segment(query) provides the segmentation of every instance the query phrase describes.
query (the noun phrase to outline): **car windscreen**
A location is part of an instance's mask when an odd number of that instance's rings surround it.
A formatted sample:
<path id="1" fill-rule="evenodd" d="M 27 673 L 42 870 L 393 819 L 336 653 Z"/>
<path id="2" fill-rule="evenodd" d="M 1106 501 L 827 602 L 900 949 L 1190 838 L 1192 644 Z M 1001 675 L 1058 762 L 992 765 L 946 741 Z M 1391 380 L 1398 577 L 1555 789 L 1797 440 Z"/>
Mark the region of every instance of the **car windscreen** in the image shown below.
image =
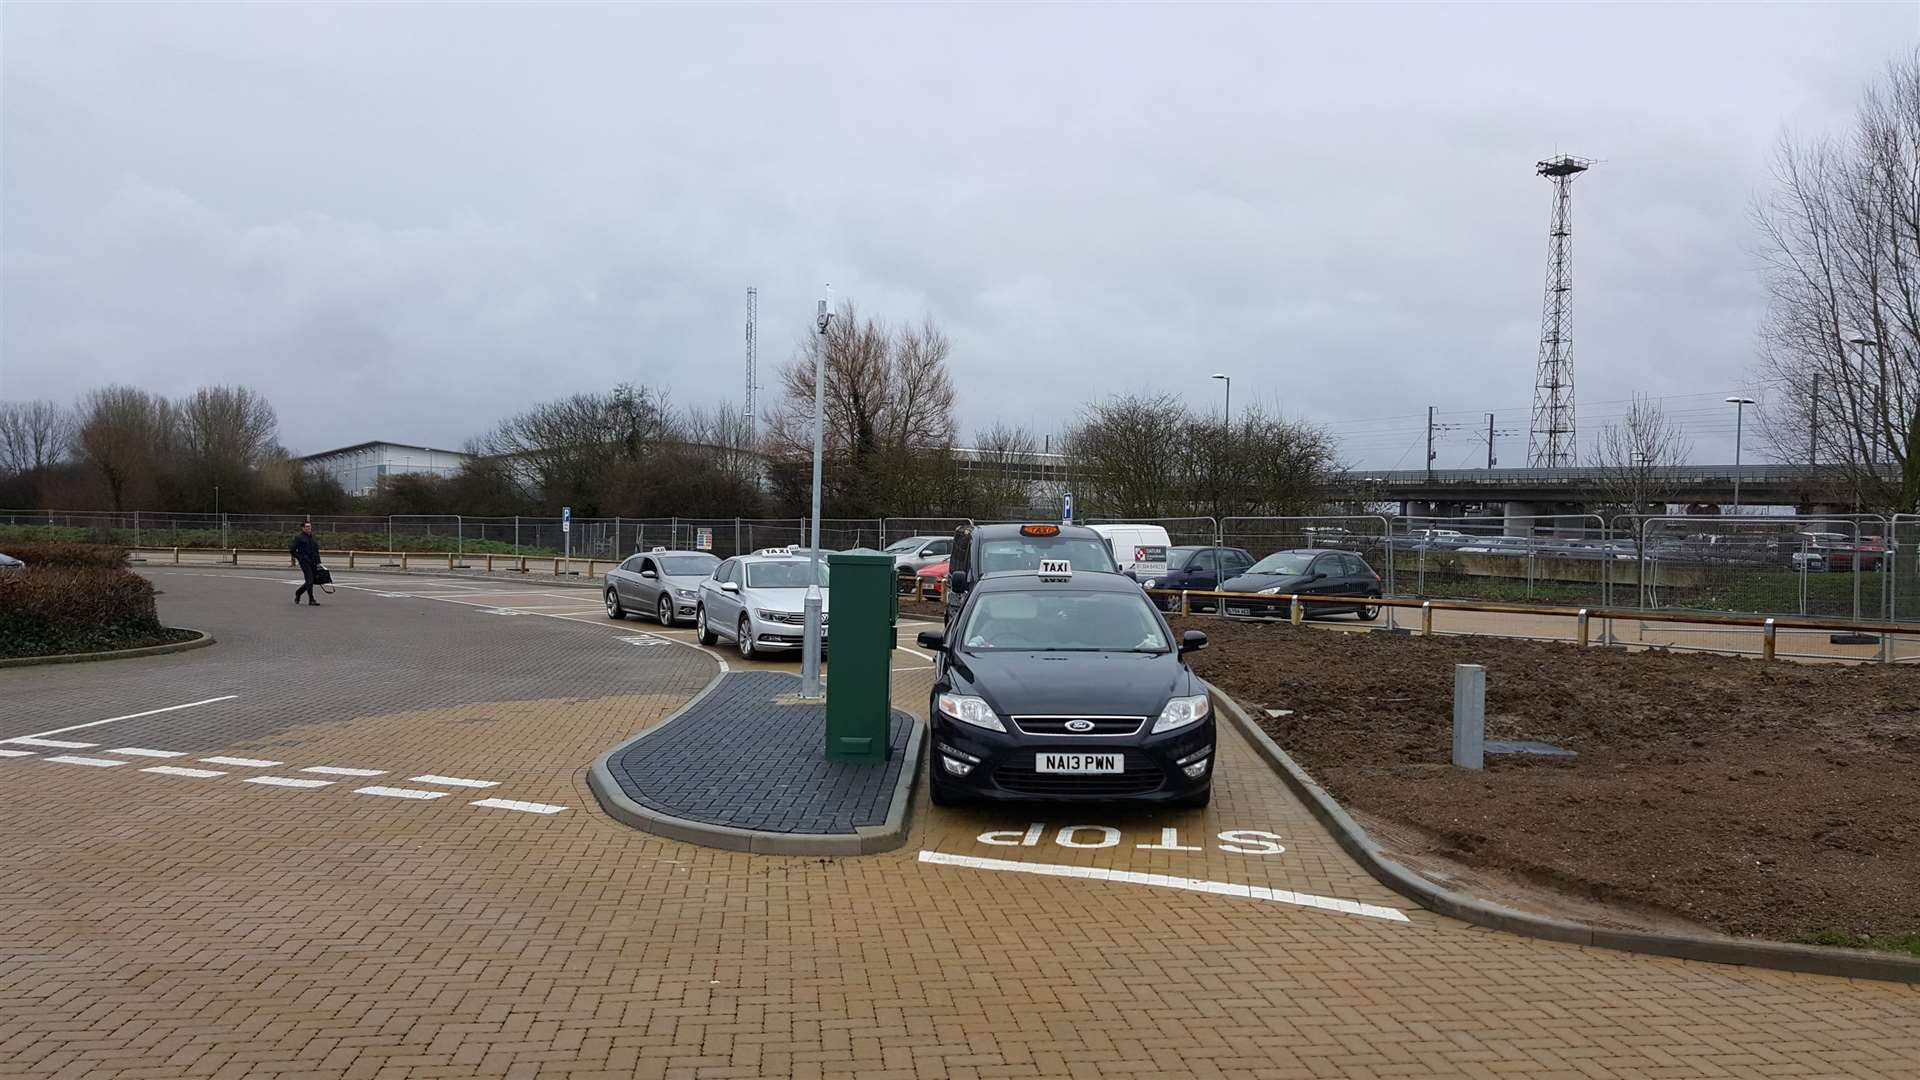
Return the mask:
<path id="1" fill-rule="evenodd" d="M 1270 555 L 1253 565 L 1247 572 L 1248 574 L 1297 575 L 1306 573 L 1313 556 L 1306 554 L 1287 552 L 1281 552 Z"/>
<path id="2" fill-rule="evenodd" d="M 787 562 L 774 562 L 751 564 L 746 566 L 748 588 L 805 588 L 809 583 L 811 561 L 796 561 Z M 819 565 L 818 583 L 823 586 L 828 585 L 829 567 L 823 559 Z"/>
<path id="3" fill-rule="evenodd" d="M 884 548 L 882 552 L 897 554 L 915 549 L 925 542 L 925 538 L 919 537 L 912 537 L 894 543 Z"/>
<path id="4" fill-rule="evenodd" d="M 1091 539 L 1055 536 L 1018 536 L 1009 538 L 984 540 L 981 544 L 978 573 L 982 575 L 1010 571 L 1038 571 L 1042 559 L 1067 559 L 1074 570 L 1112 572 L 1117 569 L 1104 543 Z"/>
<path id="5" fill-rule="evenodd" d="M 1187 570 L 1195 556 L 1206 549 L 1201 547 L 1178 546 L 1169 548 L 1167 560 L 1170 570 Z M 1192 569 L 1203 569 L 1210 568 L 1214 559 L 1210 557 L 1201 561 Z"/>
<path id="6" fill-rule="evenodd" d="M 717 557 L 709 556 L 683 555 L 663 557 L 658 560 L 666 575 L 675 577 L 686 576 L 709 576 L 720 561 Z"/>
<path id="7" fill-rule="evenodd" d="M 1168 652 L 1166 637 L 1142 593 L 1088 593 L 1038 590 L 1029 592 L 995 592 L 976 598 L 960 638 L 965 649 L 987 651 Z"/>

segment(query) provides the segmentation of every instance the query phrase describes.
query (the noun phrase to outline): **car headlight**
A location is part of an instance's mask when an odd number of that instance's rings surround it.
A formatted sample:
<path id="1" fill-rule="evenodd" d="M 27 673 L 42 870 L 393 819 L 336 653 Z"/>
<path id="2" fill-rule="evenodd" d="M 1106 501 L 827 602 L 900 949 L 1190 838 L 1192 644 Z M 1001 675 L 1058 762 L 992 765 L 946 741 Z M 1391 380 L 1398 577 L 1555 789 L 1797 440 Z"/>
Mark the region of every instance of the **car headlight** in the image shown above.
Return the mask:
<path id="1" fill-rule="evenodd" d="M 975 696 L 940 694 L 937 700 L 938 711 L 943 715 L 965 724 L 993 731 L 1005 732 L 1006 729 L 985 700 Z"/>
<path id="2" fill-rule="evenodd" d="M 695 598 L 695 594 L 694 590 L 682 588 L 675 588 L 674 592 L 677 597 L 681 599 L 691 600 Z"/>
<path id="3" fill-rule="evenodd" d="M 1203 694 L 1187 697 L 1177 697 L 1170 700 L 1154 723 L 1150 733 L 1157 734 L 1180 729 L 1205 719 L 1211 713 L 1208 696 Z"/>
<path id="4" fill-rule="evenodd" d="M 797 617 L 789 613 L 768 609 L 757 609 L 757 613 L 760 618 L 767 621 L 781 622 L 789 618 Z"/>
<path id="5" fill-rule="evenodd" d="M 1157 579 L 1149 578 L 1143 582 L 1143 587 L 1151 589 L 1157 587 L 1158 583 Z"/>
<path id="6" fill-rule="evenodd" d="M 1276 586 L 1258 590 L 1258 595 L 1275 595 L 1279 594 L 1283 591 L 1281 587 Z"/>

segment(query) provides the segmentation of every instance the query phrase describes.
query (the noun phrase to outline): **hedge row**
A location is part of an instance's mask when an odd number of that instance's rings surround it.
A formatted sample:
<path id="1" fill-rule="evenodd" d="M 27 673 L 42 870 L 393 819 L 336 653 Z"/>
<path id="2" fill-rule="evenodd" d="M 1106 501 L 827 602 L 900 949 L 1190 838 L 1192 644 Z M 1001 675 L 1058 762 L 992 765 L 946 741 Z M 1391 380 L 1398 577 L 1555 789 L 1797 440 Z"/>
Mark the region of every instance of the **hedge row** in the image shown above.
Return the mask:
<path id="1" fill-rule="evenodd" d="M 151 548 L 216 549 L 235 547 L 250 550 L 282 550 L 291 544 L 293 533 L 233 529 L 223 534 L 219 529 L 169 530 L 146 528 L 139 533 L 140 545 Z M 14 555 L 14 547 L 44 539 L 80 542 L 109 542 L 127 547 L 136 539 L 132 529 L 103 529 L 33 525 L 0 525 L 0 551 Z M 315 532 L 324 551 L 388 551 L 388 538 L 384 533 L 364 532 Z M 552 557 L 562 554 L 561 550 L 524 544 L 517 548 L 511 542 L 467 537 L 463 549 L 468 555 L 511 554 Z M 442 553 L 453 552 L 461 545 L 453 535 L 399 534 L 391 538 L 396 551 Z"/>
<path id="2" fill-rule="evenodd" d="M 30 567 L 94 567 L 121 568 L 127 565 L 128 549 L 119 546 L 70 542 L 9 541 L 5 547 L 5 553 L 26 563 Z"/>
<path id="3" fill-rule="evenodd" d="M 23 573 L 0 575 L 0 657 L 36 656 L 117 649 L 149 643 L 165 635 L 156 611 L 154 588 L 148 580 L 128 570 L 103 566 L 30 565 Z"/>

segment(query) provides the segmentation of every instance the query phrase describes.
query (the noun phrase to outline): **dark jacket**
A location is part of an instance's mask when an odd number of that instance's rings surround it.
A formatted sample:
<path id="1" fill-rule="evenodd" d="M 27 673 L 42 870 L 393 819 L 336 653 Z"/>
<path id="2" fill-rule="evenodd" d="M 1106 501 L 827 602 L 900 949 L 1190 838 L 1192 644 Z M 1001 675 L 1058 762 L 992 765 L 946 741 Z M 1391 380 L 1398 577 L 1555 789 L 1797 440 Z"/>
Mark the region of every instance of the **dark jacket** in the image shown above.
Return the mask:
<path id="1" fill-rule="evenodd" d="M 311 569 L 320 564 L 320 549 L 316 539 L 311 535 L 304 532 L 296 535 L 289 549 L 294 559 L 304 567 Z"/>

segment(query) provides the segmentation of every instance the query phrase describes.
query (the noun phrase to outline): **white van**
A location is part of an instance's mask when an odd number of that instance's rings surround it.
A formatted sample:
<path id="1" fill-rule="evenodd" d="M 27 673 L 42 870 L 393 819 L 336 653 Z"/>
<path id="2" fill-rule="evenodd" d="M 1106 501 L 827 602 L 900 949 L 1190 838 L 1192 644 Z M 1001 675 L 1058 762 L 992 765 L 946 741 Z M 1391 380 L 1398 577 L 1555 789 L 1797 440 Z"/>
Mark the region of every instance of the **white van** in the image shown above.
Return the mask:
<path id="1" fill-rule="evenodd" d="M 1168 553 L 1171 543 L 1169 535 L 1163 526 L 1149 524 L 1094 524 L 1087 527 L 1105 538 L 1120 572 L 1132 572 L 1139 581 L 1166 576 L 1168 569 Z"/>

